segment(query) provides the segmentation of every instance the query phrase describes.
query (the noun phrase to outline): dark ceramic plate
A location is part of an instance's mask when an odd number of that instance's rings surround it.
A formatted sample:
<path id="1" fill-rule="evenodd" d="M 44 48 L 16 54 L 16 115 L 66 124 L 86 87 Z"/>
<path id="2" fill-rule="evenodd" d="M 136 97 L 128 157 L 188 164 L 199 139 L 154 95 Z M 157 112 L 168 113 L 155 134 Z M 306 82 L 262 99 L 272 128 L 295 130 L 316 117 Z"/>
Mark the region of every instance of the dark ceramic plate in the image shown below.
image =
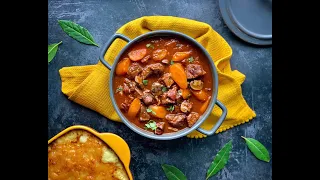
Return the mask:
<path id="1" fill-rule="evenodd" d="M 272 45 L 272 0 L 219 0 L 219 5 L 221 14 L 223 19 L 230 30 L 237 36 L 246 42 L 258 45 Z"/>

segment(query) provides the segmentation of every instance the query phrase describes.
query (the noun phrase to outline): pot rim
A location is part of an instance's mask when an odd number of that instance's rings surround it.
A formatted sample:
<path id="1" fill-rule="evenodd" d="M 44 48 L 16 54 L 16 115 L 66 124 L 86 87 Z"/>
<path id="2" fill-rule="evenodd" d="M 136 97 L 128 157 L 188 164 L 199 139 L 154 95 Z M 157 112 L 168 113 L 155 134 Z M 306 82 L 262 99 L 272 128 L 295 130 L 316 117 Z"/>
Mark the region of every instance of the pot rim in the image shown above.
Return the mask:
<path id="1" fill-rule="evenodd" d="M 151 139 L 160 140 L 170 140 L 179 138 L 185 136 L 195 130 L 199 128 L 203 122 L 207 119 L 217 101 L 218 87 L 218 76 L 217 71 L 212 58 L 205 48 L 198 42 L 193 38 L 185 34 L 178 32 L 170 30 L 156 30 L 158 31 L 153 31 L 140 35 L 128 42 L 125 46 L 119 53 L 115 59 L 111 69 L 109 81 L 109 89 L 110 97 L 112 101 L 112 104 L 117 113 L 126 126 L 127 126 L 132 130 L 137 133 L 143 136 Z M 214 91 L 210 102 L 206 110 L 200 117 L 197 121 L 191 128 L 187 127 L 177 132 L 167 133 L 160 135 L 156 135 L 153 133 L 145 130 L 137 126 L 131 122 L 124 116 L 116 103 L 114 96 L 113 87 L 113 79 L 115 71 L 115 65 L 119 62 L 120 58 L 126 50 L 136 43 L 142 40 L 158 36 L 167 36 L 178 37 L 186 40 L 190 42 L 201 50 L 204 55 L 208 58 L 210 66 L 211 72 L 212 77 L 214 81 L 214 87 L 211 87 Z"/>

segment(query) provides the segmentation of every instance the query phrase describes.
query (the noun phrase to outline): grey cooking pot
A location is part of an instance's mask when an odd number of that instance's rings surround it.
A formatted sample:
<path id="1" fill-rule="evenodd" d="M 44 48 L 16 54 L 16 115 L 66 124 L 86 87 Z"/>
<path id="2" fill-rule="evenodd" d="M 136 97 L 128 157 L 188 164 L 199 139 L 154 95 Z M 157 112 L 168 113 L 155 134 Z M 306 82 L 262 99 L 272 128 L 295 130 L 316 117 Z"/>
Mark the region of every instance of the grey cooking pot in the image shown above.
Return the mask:
<path id="1" fill-rule="evenodd" d="M 104 46 L 100 55 L 100 59 L 103 64 L 110 70 L 111 70 L 110 75 L 109 84 L 111 101 L 117 113 L 121 119 L 130 129 L 139 134 L 146 137 L 151 139 L 162 140 L 169 140 L 179 138 L 188 134 L 195 130 L 196 130 L 206 135 L 213 135 L 220 126 L 224 120 L 227 114 L 227 110 L 225 106 L 221 102 L 217 100 L 218 86 L 218 76 L 217 71 L 212 59 L 209 54 L 206 50 L 202 45 L 192 38 L 182 33 L 173 31 L 165 30 L 161 30 L 157 31 L 154 31 L 147 33 L 141 35 L 131 40 L 127 37 L 121 34 L 114 34 L 110 39 Z M 136 43 L 148 38 L 156 36 L 169 36 L 176 37 L 188 40 L 189 42 L 193 44 L 201 50 L 209 60 L 210 66 L 212 73 L 212 77 L 214 81 L 213 88 L 212 86 L 213 94 L 210 103 L 204 113 L 198 120 L 191 128 L 186 128 L 177 132 L 170 133 L 166 133 L 161 135 L 155 135 L 154 133 L 144 130 L 132 123 L 124 116 L 116 103 L 114 96 L 113 85 L 113 78 L 115 73 L 116 65 L 119 61 L 123 53 L 130 47 Z M 123 39 L 129 43 L 120 51 L 114 62 L 114 65 L 110 65 L 104 58 L 105 54 L 112 43 L 117 38 Z M 208 117 L 212 110 L 216 103 L 222 110 L 222 115 L 212 129 L 208 130 L 205 130 L 199 127 Z"/>

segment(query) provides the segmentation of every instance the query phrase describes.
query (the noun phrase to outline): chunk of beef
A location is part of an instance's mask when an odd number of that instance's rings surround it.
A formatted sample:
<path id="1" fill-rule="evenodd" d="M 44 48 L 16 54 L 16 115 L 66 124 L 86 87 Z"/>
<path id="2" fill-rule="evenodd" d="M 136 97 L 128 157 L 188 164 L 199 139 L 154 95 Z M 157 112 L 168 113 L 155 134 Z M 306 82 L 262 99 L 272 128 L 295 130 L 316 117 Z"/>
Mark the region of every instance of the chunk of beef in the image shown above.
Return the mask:
<path id="1" fill-rule="evenodd" d="M 176 45 L 178 42 L 179 41 L 175 39 L 171 39 L 171 40 L 166 42 L 164 45 L 164 46 L 172 48 L 176 47 Z"/>
<path id="2" fill-rule="evenodd" d="M 144 57 L 141 61 L 143 63 L 147 62 L 151 57 L 151 55 L 148 55 Z"/>
<path id="3" fill-rule="evenodd" d="M 140 113 L 139 117 L 140 116 L 139 120 L 142 121 L 146 121 L 150 120 L 150 116 L 147 112 L 146 110 L 147 108 L 142 104 L 141 103 Z"/>
<path id="4" fill-rule="evenodd" d="M 153 95 L 158 96 L 162 94 L 163 93 L 162 89 L 163 85 L 158 82 L 154 82 L 151 87 L 151 91 Z"/>
<path id="5" fill-rule="evenodd" d="M 197 64 L 190 64 L 188 65 L 187 65 L 186 69 L 187 79 L 193 79 L 203 75 L 206 74 L 206 73 L 202 67 L 201 65 Z"/>
<path id="6" fill-rule="evenodd" d="M 129 94 L 135 91 L 136 85 L 136 83 L 126 78 L 124 80 L 123 91 L 125 94 Z"/>
<path id="7" fill-rule="evenodd" d="M 159 98 L 161 103 L 159 104 L 165 105 L 175 103 L 175 101 L 170 99 L 168 96 L 167 92 L 166 92 L 158 97 L 161 97 Z"/>
<path id="8" fill-rule="evenodd" d="M 167 88 L 170 88 L 173 83 L 174 85 L 174 81 L 171 77 L 171 73 L 166 73 L 162 76 L 161 80 L 163 81 Z"/>
<path id="9" fill-rule="evenodd" d="M 158 75 L 163 73 L 164 71 L 164 66 L 160 63 L 154 63 L 156 64 L 151 64 L 146 66 L 146 67 L 143 68 L 141 75 L 142 79 L 146 79 L 149 75 L 154 74 Z"/>
<path id="10" fill-rule="evenodd" d="M 173 87 L 166 92 L 167 96 L 171 99 L 175 101 L 176 100 L 180 98 L 181 98 L 180 92 L 179 94 L 177 91 L 177 87 L 175 84 Z"/>
<path id="11" fill-rule="evenodd" d="M 126 103 L 121 103 L 120 108 L 122 110 L 124 111 L 122 112 L 127 112 L 129 110 L 130 104 Z"/>
<path id="12" fill-rule="evenodd" d="M 130 79 L 134 79 L 136 75 L 137 76 L 142 70 L 142 67 L 137 63 L 132 63 L 129 67 L 127 73 L 128 76 L 126 76 Z"/>
<path id="13" fill-rule="evenodd" d="M 153 72 L 153 74 L 162 74 L 164 71 L 164 66 L 160 63 L 154 63 L 156 64 L 151 64 L 149 65 Z"/>
<path id="14" fill-rule="evenodd" d="M 135 76 L 135 82 L 140 86 L 138 87 L 143 88 L 144 87 L 143 82 L 143 80 L 141 76 L 139 75 L 137 76 Z"/>
<path id="15" fill-rule="evenodd" d="M 156 126 L 155 134 L 159 135 L 163 134 L 164 130 L 164 127 L 165 123 L 163 122 L 158 122 L 157 121 Z"/>
<path id="16" fill-rule="evenodd" d="M 125 99 L 125 101 L 124 102 L 120 104 L 120 108 L 123 112 L 127 112 L 129 109 L 130 105 L 132 101 L 131 99 Z"/>
<path id="17" fill-rule="evenodd" d="M 149 105 L 157 103 L 156 102 L 155 98 L 150 92 L 150 90 L 145 90 L 143 93 L 142 99 L 145 104 L 145 105 Z"/>
<path id="18" fill-rule="evenodd" d="M 191 112 L 187 117 L 187 123 L 189 128 L 193 126 L 199 118 L 201 116 L 196 112 Z"/>
<path id="19" fill-rule="evenodd" d="M 185 100 L 181 103 L 180 108 L 180 110 L 185 113 L 190 112 L 192 107 L 192 103 L 188 102 L 190 101 Z"/>
<path id="20" fill-rule="evenodd" d="M 169 126 L 168 129 L 176 132 L 179 130 L 176 128 L 175 128 Z"/>
<path id="21" fill-rule="evenodd" d="M 179 113 L 175 114 L 167 114 L 165 117 L 166 120 L 168 120 L 168 123 L 172 126 L 177 128 L 182 127 L 185 123 L 186 115 L 183 113 Z"/>

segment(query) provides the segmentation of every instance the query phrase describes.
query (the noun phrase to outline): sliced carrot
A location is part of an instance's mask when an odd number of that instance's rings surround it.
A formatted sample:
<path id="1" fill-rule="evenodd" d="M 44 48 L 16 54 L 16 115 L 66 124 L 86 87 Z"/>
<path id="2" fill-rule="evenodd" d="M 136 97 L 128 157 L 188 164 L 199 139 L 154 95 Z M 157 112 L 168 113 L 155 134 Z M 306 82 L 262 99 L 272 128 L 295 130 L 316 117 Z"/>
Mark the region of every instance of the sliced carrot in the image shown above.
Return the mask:
<path id="1" fill-rule="evenodd" d="M 188 86 L 187 80 L 187 76 L 182 65 L 179 63 L 173 63 L 175 64 L 171 65 L 170 64 L 169 71 L 171 74 L 172 79 L 178 84 L 180 88 L 186 89 Z"/>
<path id="2" fill-rule="evenodd" d="M 131 63 L 130 59 L 128 58 L 124 58 L 117 64 L 116 71 L 116 75 L 123 75 L 127 74 L 128 69 Z"/>
<path id="3" fill-rule="evenodd" d="M 188 51 L 186 52 L 177 52 L 173 55 L 172 60 L 175 61 L 181 61 L 189 56 L 191 53 L 192 52 Z"/>
<path id="4" fill-rule="evenodd" d="M 145 48 L 141 49 L 134 50 L 128 53 L 129 58 L 133 61 L 137 61 L 142 59 L 146 54 L 147 53 L 147 49 Z"/>
<path id="5" fill-rule="evenodd" d="M 208 95 L 204 90 L 194 91 L 196 90 L 191 90 L 192 94 L 198 99 L 202 101 L 206 101 L 208 99 Z"/>
<path id="6" fill-rule="evenodd" d="M 133 117 L 135 117 L 136 116 L 140 109 L 141 103 L 139 99 L 137 98 L 135 98 L 132 102 L 129 107 L 128 114 L 128 116 Z"/>
<path id="7" fill-rule="evenodd" d="M 158 61 L 162 60 L 167 54 L 167 50 L 165 49 L 158 49 L 154 51 L 153 52 L 152 56 L 153 60 Z"/>
<path id="8" fill-rule="evenodd" d="M 181 90 L 181 94 L 183 98 L 183 99 L 187 99 L 191 94 L 190 90 L 188 89 L 179 89 Z"/>
<path id="9" fill-rule="evenodd" d="M 210 95 L 207 100 L 201 105 L 200 110 L 199 110 L 202 115 L 206 110 L 210 101 L 211 97 Z"/>
<path id="10" fill-rule="evenodd" d="M 154 105 L 151 105 L 147 108 L 151 110 L 149 113 L 151 115 L 158 118 L 165 118 L 166 114 L 168 113 L 166 109 L 164 108 L 166 107 Z"/>

